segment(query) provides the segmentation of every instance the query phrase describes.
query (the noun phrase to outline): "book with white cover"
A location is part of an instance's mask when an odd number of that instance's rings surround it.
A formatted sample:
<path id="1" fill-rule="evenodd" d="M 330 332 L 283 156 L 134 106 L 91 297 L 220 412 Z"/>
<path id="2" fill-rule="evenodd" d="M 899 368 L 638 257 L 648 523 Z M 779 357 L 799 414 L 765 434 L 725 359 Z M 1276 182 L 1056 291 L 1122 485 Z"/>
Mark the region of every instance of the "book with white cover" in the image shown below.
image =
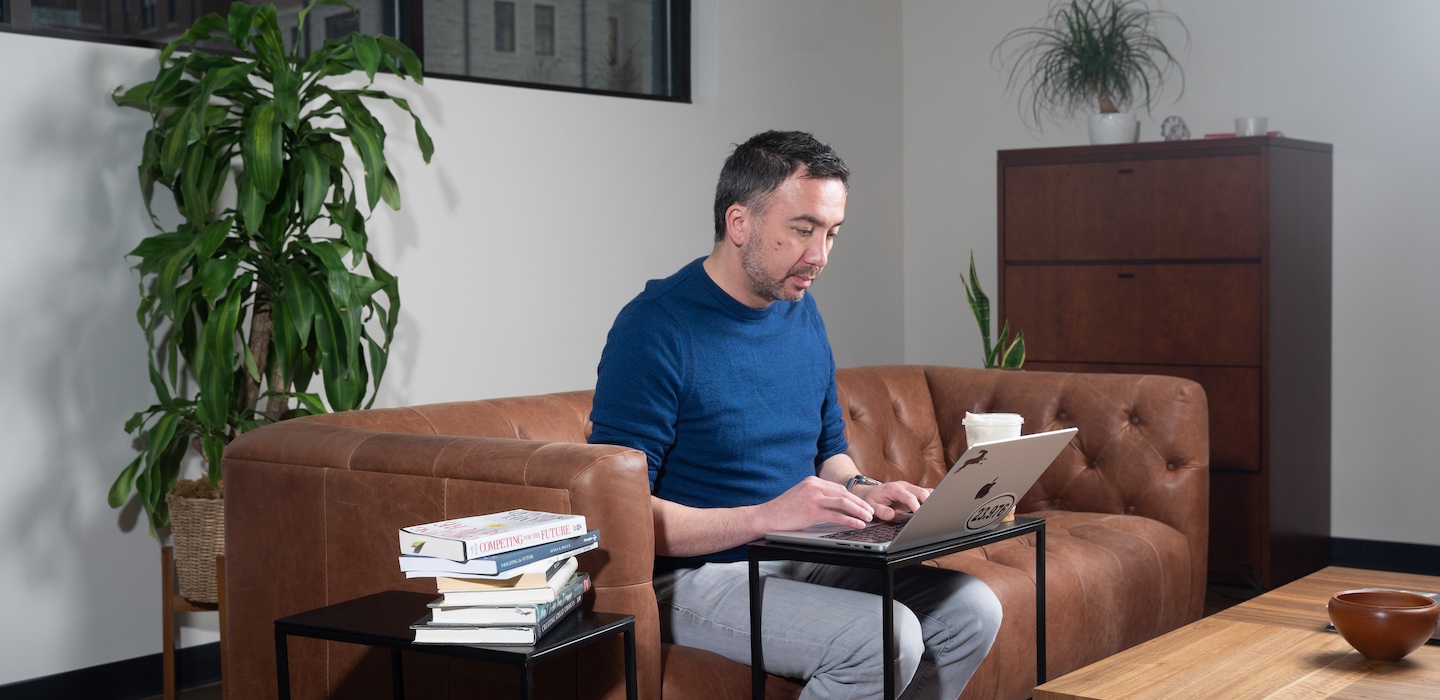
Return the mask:
<path id="1" fill-rule="evenodd" d="M 536 644 L 548 631 L 556 626 L 579 607 L 582 597 L 577 595 L 556 607 L 546 618 L 534 624 L 513 626 L 460 626 L 436 625 L 431 622 L 433 614 L 428 614 L 411 626 L 415 633 L 415 644 L 462 644 L 508 646 L 528 646 Z"/>
<path id="2" fill-rule="evenodd" d="M 496 574 L 473 574 L 464 569 L 470 562 L 462 563 L 441 559 L 436 559 L 439 565 L 417 565 L 402 561 L 401 566 L 407 579 L 444 577 L 462 579 L 491 580 L 508 579 L 525 574 L 548 571 L 553 567 L 567 559 L 599 548 L 597 542 L 547 558 L 539 560 Z M 445 563 L 453 565 L 454 569 L 444 567 Z M 428 557 L 412 557 L 419 559 L 433 559 Z M 411 557 L 401 556 L 403 560 Z"/>
<path id="3" fill-rule="evenodd" d="M 459 579 L 444 577 L 436 577 L 437 589 L 442 597 L 441 605 L 451 606 L 550 603 L 555 599 L 559 590 L 578 568 L 578 562 L 572 556 L 547 576 L 540 573 L 525 574 L 511 579 L 496 580 L 484 579 Z"/>
<path id="4" fill-rule="evenodd" d="M 551 513 L 519 509 L 499 513 L 461 518 L 405 527 L 399 530 L 399 547 L 402 554 L 422 555 L 443 558 L 461 562 L 579 535 L 586 532 L 585 519 L 580 515 Z"/>
<path id="5" fill-rule="evenodd" d="M 594 549 L 599 540 L 599 529 L 576 536 L 461 562 L 439 557 L 409 554 L 403 554 L 398 557 L 401 572 L 428 572 L 420 575 L 448 575 L 452 574 L 494 576 L 499 576 L 513 570 L 520 574 L 532 570 L 534 566 L 567 556 Z"/>
<path id="6" fill-rule="evenodd" d="M 563 607 L 572 599 L 583 595 L 590 588 L 590 579 L 586 572 L 576 572 L 557 594 L 556 600 L 549 603 L 494 605 L 475 606 L 467 605 L 461 606 L 445 605 L 443 597 L 429 604 L 431 612 L 430 626 L 520 626 L 537 624 Z"/>

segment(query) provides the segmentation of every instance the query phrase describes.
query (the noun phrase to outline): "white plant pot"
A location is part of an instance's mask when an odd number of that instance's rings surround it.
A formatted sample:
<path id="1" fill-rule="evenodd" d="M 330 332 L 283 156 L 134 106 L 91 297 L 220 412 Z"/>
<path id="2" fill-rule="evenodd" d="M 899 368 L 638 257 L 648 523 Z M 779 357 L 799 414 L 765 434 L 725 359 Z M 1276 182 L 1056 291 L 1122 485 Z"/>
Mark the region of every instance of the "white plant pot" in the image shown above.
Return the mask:
<path id="1" fill-rule="evenodd" d="M 1092 144 L 1113 144 L 1138 142 L 1139 126 L 1137 117 L 1132 113 L 1099 113 L 1089 115 L 1089 135 Z"/>

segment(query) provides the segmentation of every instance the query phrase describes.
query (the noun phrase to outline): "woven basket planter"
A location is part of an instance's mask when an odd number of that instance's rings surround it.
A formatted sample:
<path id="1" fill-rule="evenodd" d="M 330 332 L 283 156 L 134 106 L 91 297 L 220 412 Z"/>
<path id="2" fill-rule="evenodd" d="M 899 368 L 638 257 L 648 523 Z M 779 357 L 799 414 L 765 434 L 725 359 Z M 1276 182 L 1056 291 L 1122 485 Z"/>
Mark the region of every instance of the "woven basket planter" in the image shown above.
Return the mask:
<path id="1" fill-rule="evenodd" d="M 217 499 L 176 497 L 173 493 L 165 497 L 170 512 L 175 570 L 180 594 L 189 601 L 200 603 L 218 603 L 216 567 L 216 557 L 224 553 L 224 500 Z"/>

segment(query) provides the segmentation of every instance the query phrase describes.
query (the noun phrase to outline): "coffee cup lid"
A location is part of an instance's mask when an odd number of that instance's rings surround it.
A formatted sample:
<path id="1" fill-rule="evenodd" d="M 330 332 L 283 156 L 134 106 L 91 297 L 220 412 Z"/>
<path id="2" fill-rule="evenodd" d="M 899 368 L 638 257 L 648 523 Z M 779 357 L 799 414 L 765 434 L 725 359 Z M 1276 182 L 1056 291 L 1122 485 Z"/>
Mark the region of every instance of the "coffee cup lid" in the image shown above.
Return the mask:
<path id="1" fill-rule="evenodd" d="M 1022 425 L 1024 421 L 1020 414 L 1012 413 L 986 413 L 976 414 L 967 411 L 962 424 L 969 426 L 1009 426 Z"/>

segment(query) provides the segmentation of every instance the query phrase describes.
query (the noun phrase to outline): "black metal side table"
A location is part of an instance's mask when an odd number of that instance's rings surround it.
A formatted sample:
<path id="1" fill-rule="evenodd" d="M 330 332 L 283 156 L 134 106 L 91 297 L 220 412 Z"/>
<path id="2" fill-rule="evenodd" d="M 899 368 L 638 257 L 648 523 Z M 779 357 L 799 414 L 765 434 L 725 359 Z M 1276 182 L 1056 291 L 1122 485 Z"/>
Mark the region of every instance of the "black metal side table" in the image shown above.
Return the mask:
<path id="1" fill-rule="evenodd" d="M 891 662 L 884 664 L 884 697 L 893 699 L 896 695 L 893 660 L 895 656 L 893 627 L 894 571 L 899 569 L 952 553 L 1031 533 L 1036 534 L 1036 622 L 1037 686 L 1046 682 L 1045 659 L 1045 522 L 1043 518 L 1017 516 L 1014 521 L 1002 523 L 996 529 L 893 553 L 882 553 L 822 548 L 796 544 L 762 541 L 752 543 L 748 546 L 752 669 L 752 696 L 757 699 L 765 698 L 765 673 L 761 629 L 763 611 L 759 571 L 760 561 L 786 560 L 839 565 L 873 569 L 882 577 L 883 656 Z"/>
<path id="2" fill-rule="evenodd" d="M 509 647 L 438 644 L 415 644 L 411 625 L 424 614 L 427 603 L 434 599 L 434 594 L 400 591 L 387 591 L 278 619 L 274 624 L 279 698 L 290 698 L 287 637 L 300 636 L 390 649 L 393 698 L 404 698 L 402 651 L 466 658 L 512 665 L 519 668 L 522 697 L 533 697 L 533 665 L 547 658 L 585 646 L 618 633 L 623 634 L 625 654 L 627 699 L 636 700 L 637 692 L 634 616 L 584 611 L 573 613 L 545 634 L 537 645 Z"/>

